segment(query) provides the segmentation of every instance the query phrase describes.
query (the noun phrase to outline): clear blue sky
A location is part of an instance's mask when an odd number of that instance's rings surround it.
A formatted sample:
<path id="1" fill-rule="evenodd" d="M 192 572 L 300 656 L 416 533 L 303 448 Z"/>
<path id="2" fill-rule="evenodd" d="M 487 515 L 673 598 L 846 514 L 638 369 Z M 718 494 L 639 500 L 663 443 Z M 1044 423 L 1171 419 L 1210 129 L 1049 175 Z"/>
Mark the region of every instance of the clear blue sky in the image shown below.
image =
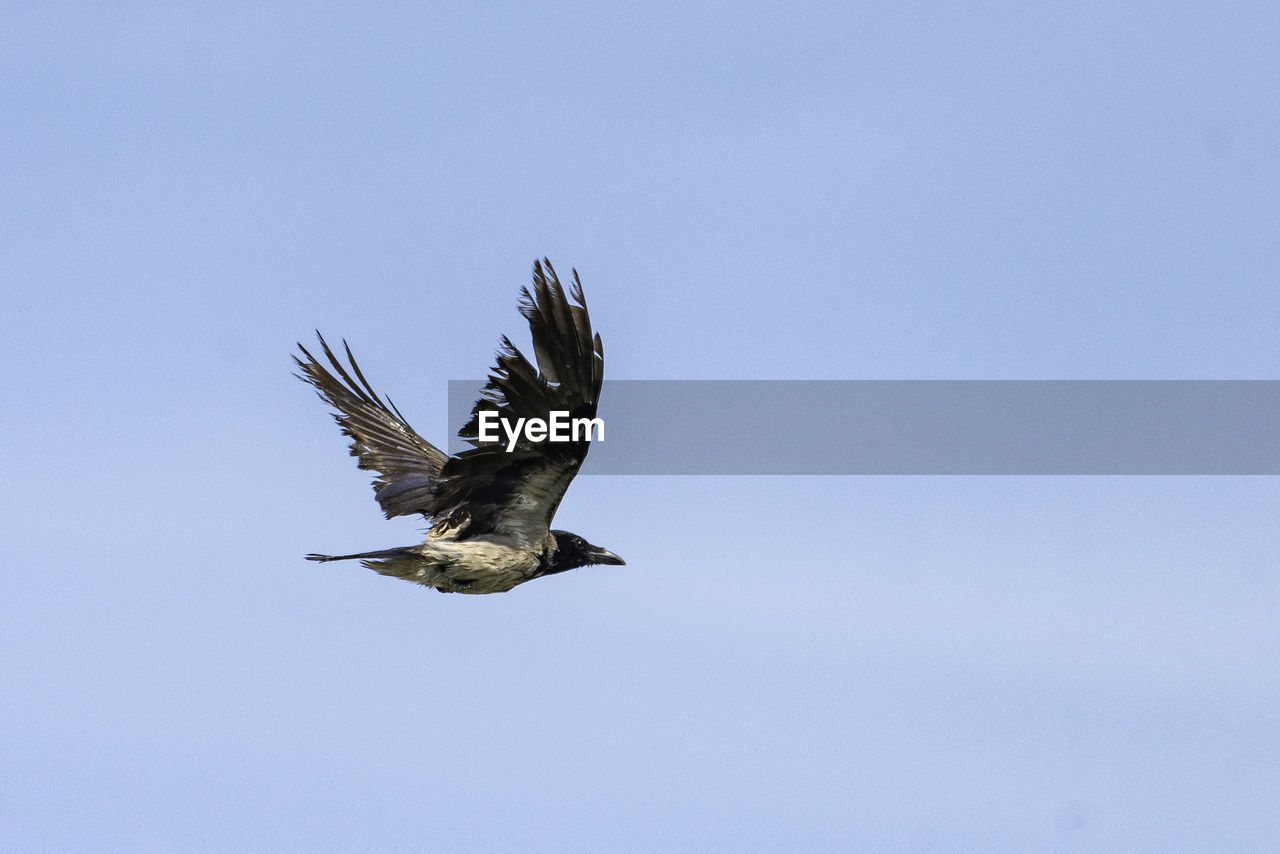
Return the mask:
<path id="1" fill-rule="evenodd" d="M 4 3 L 0 13 L 0 244 L 4 570 L 0 578 L 0 849 L 25 850 L 922 851 L 1268 850 L 1280 845 L 1280 480 L 1272 478 L 736 478 L 582 477 L 569 492 L 556 522 L 626 556 L 629 566 L 579 570 L 489 597 L 442 596 L 347 565 L 310 565 L 303 553 L 407 545 L 418 535 L 412 520 L 384 521 L 320 401 L 290 374 L 289 350 L 316 327 L 351 341 L 370 377 L 427 437 L 443 445 L 447 380 L 482 375 L 501 333 L 525 336 L 514 300 L 537 255 L 581 271 L 614 379 L 1280 378 L 1280 11 L 1272 4 L 911 4 L 429 5 Z"/>

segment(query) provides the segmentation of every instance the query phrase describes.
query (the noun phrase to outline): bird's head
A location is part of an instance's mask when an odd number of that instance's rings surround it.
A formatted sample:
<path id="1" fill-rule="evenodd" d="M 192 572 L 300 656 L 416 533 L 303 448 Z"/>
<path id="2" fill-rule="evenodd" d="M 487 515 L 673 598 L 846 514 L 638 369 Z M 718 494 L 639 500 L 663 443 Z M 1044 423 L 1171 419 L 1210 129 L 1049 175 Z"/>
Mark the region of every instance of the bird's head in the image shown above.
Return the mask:
<path id="1" fill-rule="evenodd" d="M 546 571 L 542 574 L 552 574 L 584 566 L 598 564 L 625 565 L 625 560 L 606 549 L 591 544 L 578 535 L 563 531 L 550 531 L 555 541 L 556 547 L 554 553 L 549 556 Z"/>

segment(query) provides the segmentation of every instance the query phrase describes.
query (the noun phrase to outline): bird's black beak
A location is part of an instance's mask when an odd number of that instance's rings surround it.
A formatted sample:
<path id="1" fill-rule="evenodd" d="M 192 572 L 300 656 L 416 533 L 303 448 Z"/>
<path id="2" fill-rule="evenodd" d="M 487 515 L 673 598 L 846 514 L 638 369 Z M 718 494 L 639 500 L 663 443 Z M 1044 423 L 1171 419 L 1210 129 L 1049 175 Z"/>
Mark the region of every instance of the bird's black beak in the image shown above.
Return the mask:
<path id="1" fill-rule="evenodd" d="M 610 565 L 625 565 L 625 561 L 619 556 L 606 549 L 594 547 L 587 555 L 591 564 Z"/>

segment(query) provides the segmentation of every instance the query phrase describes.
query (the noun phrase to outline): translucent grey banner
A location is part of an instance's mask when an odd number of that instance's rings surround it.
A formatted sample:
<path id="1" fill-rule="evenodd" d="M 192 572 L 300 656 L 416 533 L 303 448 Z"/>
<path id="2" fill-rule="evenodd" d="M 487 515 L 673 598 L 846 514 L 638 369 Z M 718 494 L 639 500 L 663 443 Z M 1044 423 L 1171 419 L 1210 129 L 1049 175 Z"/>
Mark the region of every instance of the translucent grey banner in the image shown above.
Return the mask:
<path id="1" fill-rule="evenodd" d="M 605 382 L 598 414 L 604 420 L 604 441 L 594 441 L 583 474 L 911 474 L 1003 475 L 1032 474 L 1122 474 L 1127 475 L 1280 474 L 1280 381 L 720 381 L 616 380 Z M 450 452 L 455 453 L 470 447 L 455 435 L 468 418 L 483 380 L 449 382 Z"/>

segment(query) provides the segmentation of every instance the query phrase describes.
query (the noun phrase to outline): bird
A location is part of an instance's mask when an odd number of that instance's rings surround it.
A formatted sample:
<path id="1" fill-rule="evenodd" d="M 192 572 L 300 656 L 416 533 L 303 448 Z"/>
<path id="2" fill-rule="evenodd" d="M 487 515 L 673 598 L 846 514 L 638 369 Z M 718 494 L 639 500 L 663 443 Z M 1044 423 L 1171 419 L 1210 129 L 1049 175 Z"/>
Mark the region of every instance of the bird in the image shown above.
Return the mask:
<path id="1" fill-rule="evenodd" d="M 536 368 L 504 334 L 494 364 L 467 423 L 458 433 L 471 447 L 451 457 L 416 433 L 392 401 L 379 395 L 365 378 L 344 338 L 346 367 L 316 330 L 328 368 L 299 343 L 295 376 L 314 387 L 347 438 L 359 468 L 373 472 L 375 498 L 387 518 L 419 514 L 430 523 L 422 544 L 344 555 L 307 554 L 306 559 L 323 562 L 355 559 L 382 575 L 404 579 L 443 592 L 482 594 L 506 592 L 527 581 L 589 565 L 625 565 L 623 558 L 572 533 L 549 528 L 561 500 L 589 451 L 591 432 L 574 430 L 568 441 L 534 441 L 529 430 L 505 442 L 481 441 L 485 421 L 498 417 L 505 425 L 565 412 L 574 419 L 596 420 L 604 363 L 602 338 L 593 332 L 578 272 L 574 269 L 568 297 L 549 259 L 534 262 L 532 287 L 522 287 L 518 309 L 530 327 Z"/>

